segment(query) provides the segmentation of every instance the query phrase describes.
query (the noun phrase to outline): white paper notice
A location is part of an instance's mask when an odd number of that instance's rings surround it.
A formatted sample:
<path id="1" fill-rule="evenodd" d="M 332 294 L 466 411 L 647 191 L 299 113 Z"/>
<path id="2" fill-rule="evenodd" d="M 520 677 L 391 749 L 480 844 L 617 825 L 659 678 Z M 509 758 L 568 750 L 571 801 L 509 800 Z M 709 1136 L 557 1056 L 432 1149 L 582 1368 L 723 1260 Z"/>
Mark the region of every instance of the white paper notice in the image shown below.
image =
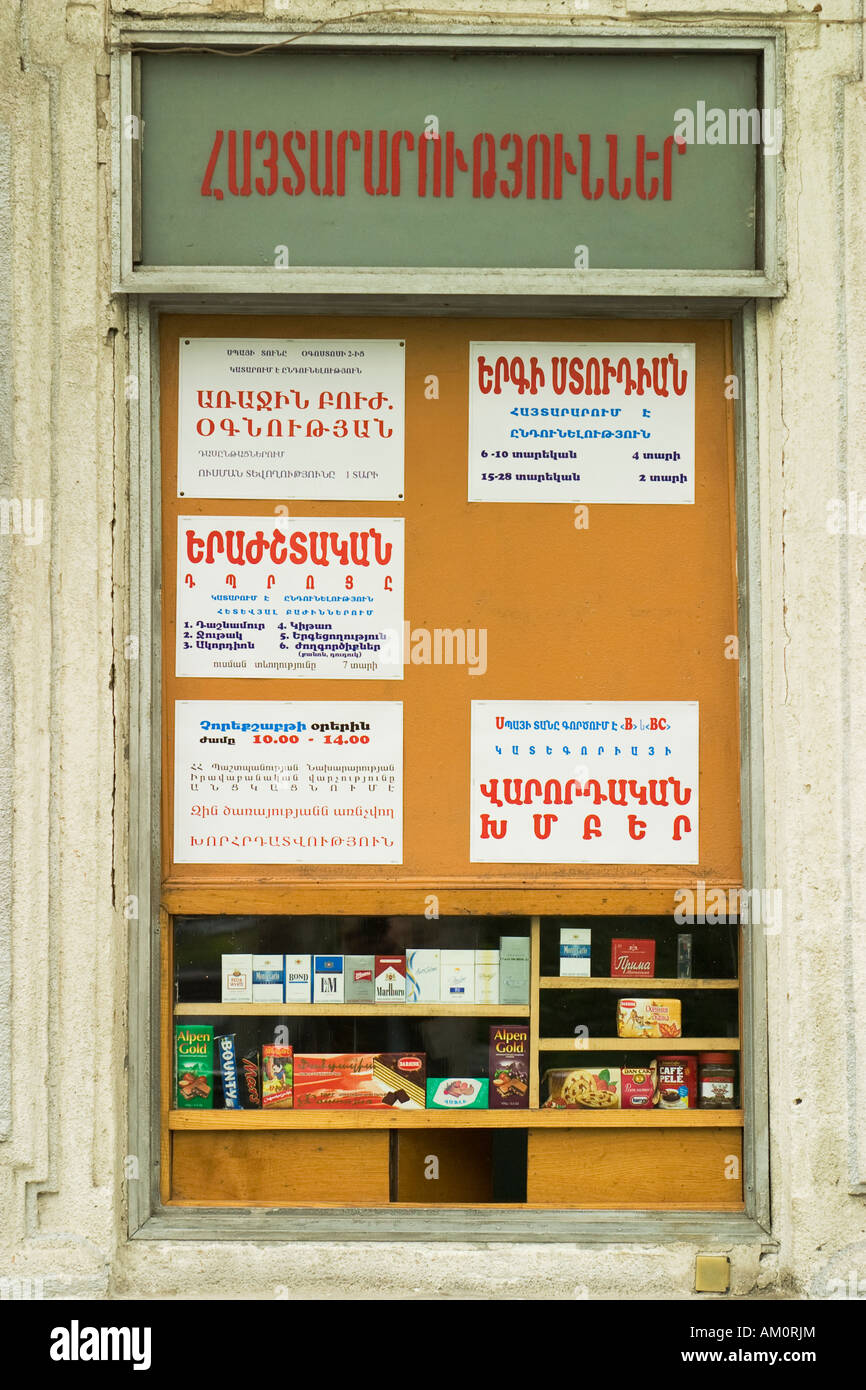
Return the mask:
<path id="1" fill-rule="evenodd" d="M 241 516 L 178 517 L 177 634 L 176 674 L 189 677 L 402 679 L 404 523 L 402 519 Z"/>
<path id="2" fill-rule="evenodd" d="M 180 339 L 178 450 L 178 495 L 182 497 L 393 500 L 403 497 L 405 366 L 404 343 L 395 340 Z"/>
<path id="3" fill-rule="evenodd" d="M 699 748 L 699 707 L 697 702 L 566 702 L 472 701 L 471 754 L 471 862 L 522 863 L 689 864 L 699 863 L 698 784 Z"/>
<path id="4" fill-rule="evenodd" d="M 175 702 L 174 857 L 176 863 L 217 864 L 262 863 L 311 864 L 400 864 L 402 860 L 402 704 L 391 702 L 343 702 L 209 701 Z"/>
<path id="5" fill-rule="evenodd" d="M 588 343 L 492 342 L 470 344 L 469 433 L 469 501 L 615 503 L 694 503 L 695 345 L 675 343 Z"/>

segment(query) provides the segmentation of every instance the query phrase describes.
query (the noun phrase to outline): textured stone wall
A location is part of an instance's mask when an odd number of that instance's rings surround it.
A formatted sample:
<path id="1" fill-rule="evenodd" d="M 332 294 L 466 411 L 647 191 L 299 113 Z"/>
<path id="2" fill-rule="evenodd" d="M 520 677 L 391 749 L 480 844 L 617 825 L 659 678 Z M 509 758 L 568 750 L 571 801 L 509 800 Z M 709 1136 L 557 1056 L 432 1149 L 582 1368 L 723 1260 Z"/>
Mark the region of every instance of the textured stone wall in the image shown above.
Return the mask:
<path id="1" fill-rule="evenodd" d="M 733 1251 L 734 1292 L 828 1296 L 832 1279 L 866 1278 L 866 944 L 863 883 L 866 662 L 863 594 L 866 530 L 864 459 L 866 324 L 866 176 L 862 14 L 858 0 L 827 0 L 815 7 L 761 0 L 601 0 L 383 6 L 320 0 L 129 0 L 6 0 L 0 7 L 0 497 L 21 502 L 21 526 L 0 535 L 0 854 L 0 1279 L 41 1279 L 45 1296 L 272 1296 L 279 1285 L 307 1295 L 532 1297 L 689 1294 L 696 1246 L 542 1246 L 237 1245 L 127 1241 L 125 1216 L 126 1076 L 127 711 L 130 664 L 126 658 L 128 511 L 126 304 L 110 297 L 109 41 L 124 17 L 185 26 L 239 20 L 292 30 L 352 20 L 362 29 L 417 23 L 550 26 L 717 32 L 718 24 L 783 27 L 787 38 L 785 130 L 788 296 L 758 307 L 762 628 L 767 883 L 751 886 L 781 889 L 783 916 L 768 929 L 773 1227 L 779 1253 L 758 1243 Z"/>

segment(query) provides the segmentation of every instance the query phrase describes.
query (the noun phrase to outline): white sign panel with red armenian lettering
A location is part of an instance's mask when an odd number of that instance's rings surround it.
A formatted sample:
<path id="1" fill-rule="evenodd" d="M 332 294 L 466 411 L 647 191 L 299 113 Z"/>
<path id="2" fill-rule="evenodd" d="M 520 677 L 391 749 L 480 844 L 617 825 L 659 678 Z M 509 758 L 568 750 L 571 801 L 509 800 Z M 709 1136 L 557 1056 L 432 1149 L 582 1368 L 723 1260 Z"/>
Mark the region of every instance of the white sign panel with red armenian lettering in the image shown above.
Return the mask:
<path id="1" fill-rule="evenodd" d="M 533 702 L 507 701 L 472 701 L 471 746 L 471 863 L 695 864 L 699 862 L 698 780 L 699 762 L 699 707 L 697 702 L 639 701 Z"/>
<path id="2" fill-rule="evenodd" d="M 404 523 L 402 519 L 247 516 L 182 516 L 178 518 L 177 629 L 176 675 L 186 677 L 402 679 Z"/>
<path id="3" fill-rule="evenodd" d="M 174 862 L 204 864 L 398 864 L 402 863 L 403 777 L 402 705 L 398 702 L 264 701 L 176 701 L 174 773 Z"/>
<path id="4" fill-rule="evenodd" d="M 639 503 L 694 503 L 695 345 L 679 343 L 607 343 L 486 342 L 470 344 L 469 429 L 469 501 L 508 502 Z"/>
<path id="5" fill-rule="evenodd" d="M 403 498 L 405 370 L 404 342 L 395 340 L 319 340 L 180 338 L 178 445 L 178 496 L 250 499 L 395 500 Z"/>

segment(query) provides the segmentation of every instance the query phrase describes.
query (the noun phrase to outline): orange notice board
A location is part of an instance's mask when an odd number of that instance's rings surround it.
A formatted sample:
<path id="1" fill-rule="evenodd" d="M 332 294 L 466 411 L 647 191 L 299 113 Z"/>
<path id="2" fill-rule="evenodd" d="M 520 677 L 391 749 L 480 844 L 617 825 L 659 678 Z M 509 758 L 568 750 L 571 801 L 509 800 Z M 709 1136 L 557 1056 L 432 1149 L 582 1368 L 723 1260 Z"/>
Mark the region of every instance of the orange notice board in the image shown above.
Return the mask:
<path id="1" fill-rule="evenodd" d="M 161 321 L 160 370 L 163 538 L 163 764 L 162 832 L 164 897 L 196 889 L 275 888 L 471 893 L 532 890 L 535 895 L 566 890 L 670 889 L 699 881 L 738 886 L 741 860 L 733 404 L 724 387 L 732 369 L 730 327 L 724 322 L 312 317 L 167 315 Z M 206 699 L 400 701 L 403 712 L 404 845 L 401 865 L 173 863 L 174 701 Z M 473 701 L 697 701 L 700 714 L 699 769 L 700 835 L 698 863 L 483 863 L 470 860 L 470 710 Z M 176 677 L 175 656 L 177 516 L 215 517 L 225 514 L 400 519 L 405 527 L 405 662 L 402 680 Z M 180 339 L 205 338 L 387 339 L 405 344 L 405 482 L 403 499 L 387 501 L 231 500 L 177 497 L 178 373 Z M 469 502 L 468 484 L 470 344 L 474 342 L 567 342 L 695 344 L 695 503 L 676 505 Z"/>

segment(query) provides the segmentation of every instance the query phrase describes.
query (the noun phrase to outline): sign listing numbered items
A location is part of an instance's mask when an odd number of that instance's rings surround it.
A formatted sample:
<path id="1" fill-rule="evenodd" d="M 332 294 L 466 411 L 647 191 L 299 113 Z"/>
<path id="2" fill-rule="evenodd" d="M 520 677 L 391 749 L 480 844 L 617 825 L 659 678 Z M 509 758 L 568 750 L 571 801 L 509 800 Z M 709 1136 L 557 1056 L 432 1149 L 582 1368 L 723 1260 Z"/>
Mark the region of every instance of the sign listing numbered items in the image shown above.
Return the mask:
<path id="1" fill-rule="evenodd" d="M 695 345 L 676 343 L 604 343 L 487 342 L 470 344 L 469 433 L 469 501 L 690 504 L 694 502 L 695 402 Z"/>
<path id="2" fill-rule="evenodd" d="M 575 702 L 473 701 L 471 739 L 471 863 L 642 864 L 686 865 L 699 863 L 698 780 L 699 758 L 699 707 L 697 702 Z"/>
<path id="3" fill-rule="evenodd" d="M 394 500 L 403 498 L 405 373 L 405 344 L 395 340 L 321 340 L 180 338 L 178 445 L 178 497 L 249 499 Z"/>
<path id="4" fill-rule="evenodd" d="M 318 518 L 251 516 L 178 517 L 177 634 L 176 673 L 179 677 L 402 679 L 404 523 L 402 519 Z"/>
<path id="5" fill-rule="evenodd" d="M 176 701 L 174 773 L 174 862 L 202 864 L 287 864 L 336 865 L 402 864 L 403 770 L 402 704 L 396 702 L 338 702 L 216 701 Z"/>

